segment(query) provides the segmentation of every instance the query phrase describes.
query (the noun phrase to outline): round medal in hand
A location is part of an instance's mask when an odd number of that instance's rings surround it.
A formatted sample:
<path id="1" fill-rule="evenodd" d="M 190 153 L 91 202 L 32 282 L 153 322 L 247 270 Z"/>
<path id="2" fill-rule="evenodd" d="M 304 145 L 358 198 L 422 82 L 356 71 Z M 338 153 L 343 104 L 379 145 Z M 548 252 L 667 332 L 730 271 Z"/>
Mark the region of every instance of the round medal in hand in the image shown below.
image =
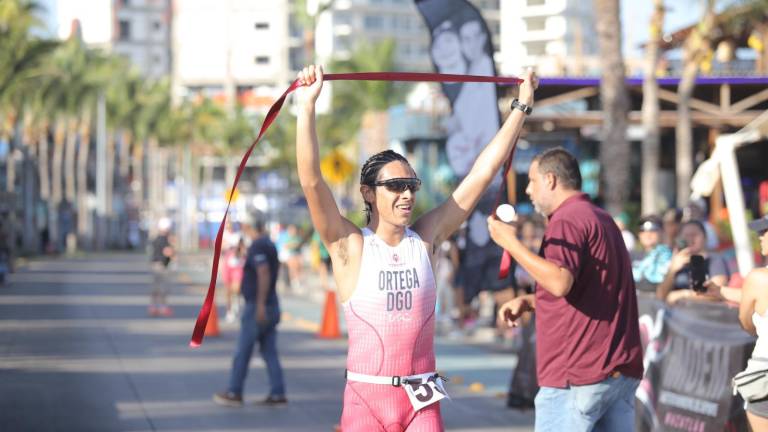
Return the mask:
<path id="1" fill-rule="evenodd" d="M 509 204 L 503 204 L 498 206 L 496 210 L 496 215 L 502 222 L 508 223 L 514 221 L 515 219 L 516 212 L 513 206 Z"/>

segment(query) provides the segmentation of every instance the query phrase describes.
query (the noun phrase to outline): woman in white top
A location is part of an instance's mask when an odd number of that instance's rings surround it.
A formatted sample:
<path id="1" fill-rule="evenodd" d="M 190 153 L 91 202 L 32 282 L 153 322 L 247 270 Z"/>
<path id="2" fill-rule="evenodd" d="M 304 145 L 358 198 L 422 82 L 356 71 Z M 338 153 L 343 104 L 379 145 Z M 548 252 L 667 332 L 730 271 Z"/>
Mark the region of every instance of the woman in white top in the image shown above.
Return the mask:
<path id="1" fill-rule="evenodd" d="M 742 326 L 747 332 L 758 337 L 752 356 L 754 358 L 768 359 L 768 267 L 758 267 L 748 273 L 742 287 L 741 298 L 739 310 L 739 319 Z M 750 402 L 747 406 L 747 416 L 752 429 L 756 431 L 768 430 L 768 398 L 762 400 Z M 750 223 L 750 228 L 758 232 L 760 239 L 760 247 L 762 256 L 768 256 L 768 215 Z"/>

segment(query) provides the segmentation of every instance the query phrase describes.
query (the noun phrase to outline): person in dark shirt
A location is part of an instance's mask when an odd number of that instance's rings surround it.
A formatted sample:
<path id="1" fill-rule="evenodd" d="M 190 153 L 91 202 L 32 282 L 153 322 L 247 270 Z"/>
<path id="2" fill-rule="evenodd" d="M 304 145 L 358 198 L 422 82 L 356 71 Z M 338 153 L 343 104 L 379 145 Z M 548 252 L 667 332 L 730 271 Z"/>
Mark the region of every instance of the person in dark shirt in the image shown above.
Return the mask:
<path id="1" fill-rule="evenodd" d="M 667 274 L 658 286 L 656 292 L 657 298 L 672 304 L 683 299 L 698 301 L 721 301 L 719 297 L 711 296 L 706 293 L 696 293 L 691 288 L 690 266 L 691 256 L 698 255 L 702 256 L 704 260 L 704 265 L 707 270 L 707 279 L 718 286 L 727 285 L 730 275 L 727 263 L 722 256 L 707 249 L 707 239 L 706 228 L 700 221 L 690 220 L 682 224 L 678 240 L 679 244 L 672 257 Z"/>
<path id="2" fill-rule="evenodd" d="M 148 310 L 149 316 L 172 316 L 172 311 L 167 303 L 167 296 L 169 281 L 169 266 L 175 255 L 174 241 L 171 232 L 172 223 L 170 219 L 166 218 L 161 218 L 158 222 L 158 233 L 151 245 L 151 261 L 153 276 L 153 285 L 151 295 L 151 300 Z"/>
<path id="3" fill-rule="evenodd" d="M 529 181 L 526 191 L 537 211 L 549 219 L 538 256 L 527 248 L 517 238 L 515 225 L 502 222 L 491 216 L 487 221 L 492 239 L 509 252 L 536 282 L 535 293 L 518 297 L 502 306 L 498 318 L 512 326 L 525 311 L 536 310 L 536 342 L 537 376 L 541 388 L 535 398 L 536 431 L 626 431 L 634 429 L 634 394 L 643 374 L 642 349 L 639 334 L 637 302 L 630 258 L 620 231 L 609 214 L 596 206 L 581 191 L 581 177 L 577 160 L 563 148 L 554 148 L 535 157 L 529 169 Z"/>
<path id="4" fill-rule="evenodd" d="M 246 254 L 241 285 L 241 293 L 246 304 L 241 319 L 241 329 L 237 349 L 234 356 L 229 385 L 226 391 L 213 394 L 214 401 L 222 405 L 231 406 L 243 406 L 243 390 L 254 346 L 258 342 L 261 355 L 266 365 L 270 388 L 269 394 L 261 403 L 267 405 L 286 404 L 284 378 L 277 351 L 277 326 L 280 320 L 280 308 L 276 290 L 279 265 L 277 250 L 265 231 L 264 221 L 258 215 L 253 215 L 251 222 L 243 222 L 243 230 L 251 237 L 252 242 Z"/>

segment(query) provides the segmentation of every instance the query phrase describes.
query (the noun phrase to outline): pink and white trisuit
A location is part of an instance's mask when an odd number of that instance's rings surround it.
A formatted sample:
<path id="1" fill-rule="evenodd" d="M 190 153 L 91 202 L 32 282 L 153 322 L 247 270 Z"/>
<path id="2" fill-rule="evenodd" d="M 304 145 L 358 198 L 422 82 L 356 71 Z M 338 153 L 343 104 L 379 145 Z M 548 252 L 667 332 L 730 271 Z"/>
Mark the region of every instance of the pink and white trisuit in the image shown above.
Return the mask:
<path id="1" fill-rule="evenodd" d="M 349 338 L 347 370 L 355 373 L 379 376 L 404 376 L 435 372 L 434 335 L 434 317 L 436 297 L 435 281 L 429 255 L 419 235 L 409 229 L 399 245 L 391 247 L 368 228 L 363 228 L 364 243 L 357 285 L 350 299 L 343 303 Z M 373 431 L 416 431 L 421 432 L 444 431 L 438 401 L 415 412 L 404 389 L 390 385 L 347 381 L 344 396 L 343 410 L 340 424 L 342 432 Z"/>

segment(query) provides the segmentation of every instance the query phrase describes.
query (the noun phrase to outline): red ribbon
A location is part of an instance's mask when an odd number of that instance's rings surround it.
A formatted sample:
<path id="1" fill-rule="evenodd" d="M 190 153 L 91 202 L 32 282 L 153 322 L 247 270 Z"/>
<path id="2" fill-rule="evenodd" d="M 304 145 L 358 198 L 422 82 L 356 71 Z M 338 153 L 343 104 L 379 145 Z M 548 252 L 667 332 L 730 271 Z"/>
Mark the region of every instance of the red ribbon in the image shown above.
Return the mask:
<path id="1" fill-rule="evenodd" d="M 198 315 L 189 345 L 194 348 L 201 345 L 213 303 L 223 234 L 232 198 L 248 159 L 257 144 L 277 116 L 287 96 L 301 85 L 295 80 L 269 110 L 257 137 L 245 153 L 239 165 L 228 199 L 226 210 L 215 239 L 213 260 L 209 285 L 206 297 Z M 520 83 L 524 80 L 517 78 L 468 75 L 402 72 L 364 72 L 354 73 L 324 74 L 324 81 L 346 80 L 401 81 L 418 82 L 484 82 L 511 85 Z M 505 178 L 511 159 L 511 153 L 510 158 L 505 165 Z"/>
<path id="2" fill-rule="evenodd" d="M 501 260 L 498 277 L 499 280 L 506 278 L 508 276 L 512 259 L 510 253 L 505 249 L 503 249 L 503 254 Z M 517 143 L 517 136 L 509 155 L 505 162 L 503 172 L 502 181 L 506 182 L 507 177 L 510 170 Z M 499 189 L 494 206 L 491 211 L 492 211 L 495 218 L 495 210 L 500 204 L 503 197 L 502 196 L 504 189 L 504 184 Z"/>

